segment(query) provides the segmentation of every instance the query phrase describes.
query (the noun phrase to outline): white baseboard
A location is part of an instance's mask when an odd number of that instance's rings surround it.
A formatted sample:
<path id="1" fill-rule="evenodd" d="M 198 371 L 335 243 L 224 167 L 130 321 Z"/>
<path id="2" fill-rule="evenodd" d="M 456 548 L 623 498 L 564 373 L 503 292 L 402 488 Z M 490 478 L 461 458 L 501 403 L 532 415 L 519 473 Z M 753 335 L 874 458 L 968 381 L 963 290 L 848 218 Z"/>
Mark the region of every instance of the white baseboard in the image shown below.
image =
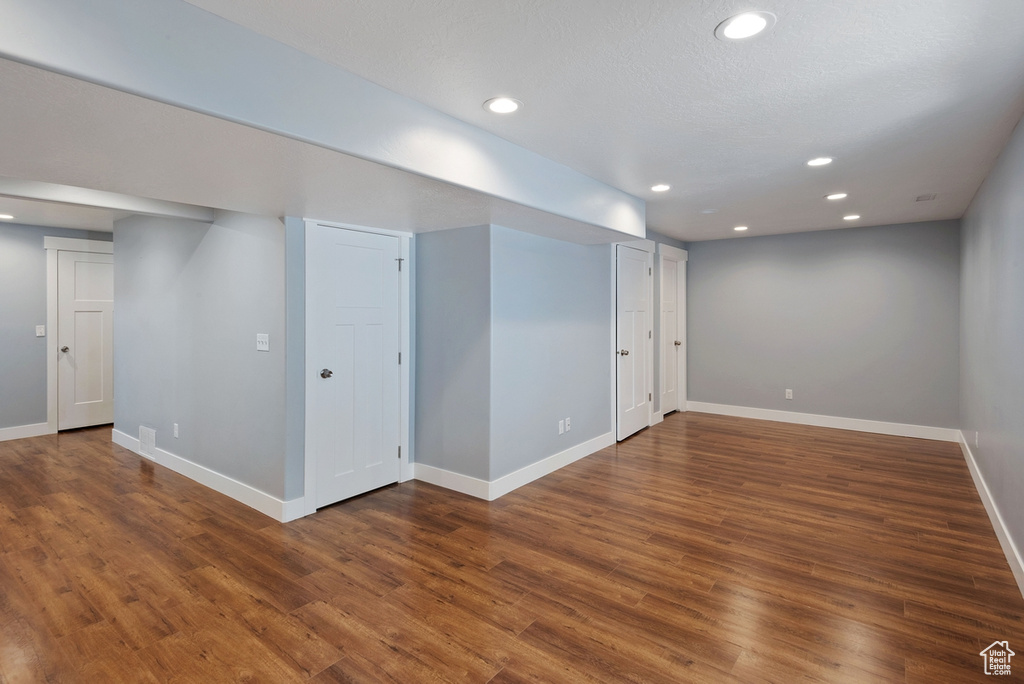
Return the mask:
<path id="1" fill-rule="evenodd" d="M 485 500 L 492 501 L 508 493 L 602 449 L 615 444 L 614 432 L 609 432 L 558 453 L 490 482 L 420 463 L 415 463 L 415 478 L 426 482 Z"/>
<path id="2" fill-rule="evenodd" d="M 414 463 L 414 475 L 415 479 L 471 496 L 486 500 L 492 500 L 490 496 L 490 483 L 484 480 L 439 468 L 421 463 Z"/>
<path id="3" fill-rule="evenodd" d="M 687 401 L 687 410 L 692 411 L 789 423 L 850 430 L 864 432 L 951 442 L 957 442 L 961 439 L 959 430 L 952 428 L 931 427 L 878 421 L 811 414 L 747 407 L 725 405 L 692 401 Z"/>
<path id="4" fill-rule="evenodd" d="M 5 428 L 0 428 L 0 441 L 5 441 L 40 436 L 53 433 L 54 431 L 50 429 L 48 423 L 39 423 L 36 424 L 17 426 Z"/>
<path id="5" fill-rule="evenodd" d="M 283 501 L 234 479 L 157 447 L 153 458 L 143 457 L 244 504 L 280 522 L 287 522 L 305 515 L 303 498 L 287 501 Z M 112 429 L 112 442 L 141 455 L 139 440 L 118 430 Z"/>
<path id="6" fill-rule="evenodd" d="M 1010 535 L 973 454 L 967 442 L 962 433 L 958 431 L 960 446 L 979 495 L 987 512 L 1005 556 L 1009 564 L 1022 596 L 1024 596 L 1024 559 Z"/>

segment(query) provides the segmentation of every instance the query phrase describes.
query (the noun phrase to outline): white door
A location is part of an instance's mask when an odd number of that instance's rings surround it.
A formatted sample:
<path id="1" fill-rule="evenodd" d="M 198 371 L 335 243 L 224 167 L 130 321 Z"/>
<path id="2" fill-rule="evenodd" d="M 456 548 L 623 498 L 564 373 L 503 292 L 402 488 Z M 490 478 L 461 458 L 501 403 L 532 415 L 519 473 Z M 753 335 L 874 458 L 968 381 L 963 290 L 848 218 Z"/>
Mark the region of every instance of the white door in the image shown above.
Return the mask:
<path id="1" fill-rule="evenodd" d="M 652 396 L 652 350 L 650 305 L 651 289 L 651 259 L 647 252 L 617 244 L 616 272 L 617 366 L 617 439 L 621 440 L 650 425 Z"/>
<path id="2" fill-rule="evenodd" d="M 317 508 L 393 483 L 399 480 L 400 467 L 401 379 L 400 373 L 401 309 L 400 238 L 314 225 L 307 228 L 307 279 L 306 342 L 307 430 L 306 458 L 315 459 L 315 482 L 307 482 L 307 496 L 313 495 Z"/>
<path id="3" fill-rule="evenodd" d="M 58 430 L 113 423 L 113 255 L 59 250 L 57 258 L 58 340 Z"/>
<path id="4" fill-rule="evenodd" d="M 661 343 L 660 386 L 661 390 L 660 409 L 663 414 L 686 410 L 686 324 L 685 293 L 686 251 L 659 245 L 661 284 Z"/>

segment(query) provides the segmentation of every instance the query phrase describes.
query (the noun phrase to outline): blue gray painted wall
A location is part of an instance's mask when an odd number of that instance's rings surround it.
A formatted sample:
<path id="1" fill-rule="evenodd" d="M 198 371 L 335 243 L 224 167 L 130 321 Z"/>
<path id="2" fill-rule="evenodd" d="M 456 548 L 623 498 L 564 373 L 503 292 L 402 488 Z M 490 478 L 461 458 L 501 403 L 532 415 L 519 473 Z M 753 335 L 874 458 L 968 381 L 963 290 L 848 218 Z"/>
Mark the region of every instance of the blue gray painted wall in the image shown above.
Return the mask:
<path id="1" fill-rule="evenodd" d="M 47 423 L 47 396 L 46 338 L 35 337 L 35 327 L 47 323 L 46 254 L 42 240 L 46 236 L 111 241 L 111 233 L 61 229 L 4 223 L 0 225 L 0 429 Z M 47 330 L 48 335 L 57 331 Z"/>
<path id="2" fill-rule="evenodd" d="M 688 386 L 689 400 L 731 405 L 908 424 L 954 428 L 958 426 L 959 292 L 959 221 L 943 221 L 690 243 L 688 269 Z M 783 398 L 786 387 L 794 390 L 794 400 Z"/>
<path id="3" fill-rule="evenodd" d="M 611 431 L 610 418 L 611 404 L 610 347 L 612 281 L 608 245 L 585 246 L 541 237 L 497 226 L 491 228 L 491 391 L 490 480 L 495 479 Z M 559 435 L 558 422 L 571 417 L 571 431 Z"/>
<path id="4" fill-rule="evenodd" d="M 1024 190 L 1024 125 L 1018 124 L 1014 134 L 972 202 L 963 220 L 961 293 L 960 426 L 1003 519 L 1008 533 L 1018 549 L 1024 548 L 1024 423 Z"/>
<path id="5" fill-rule="evenodd" d="M 417 462 L 484 480 L 490 480 L 491 335 L 490 226 L 479 226 L 420 234 L 415 239 L 415 406 L 414 456 Z"/>
<path id="6" fill-rule="evenodd" d="M 138 216 L 115 223 L 115 429 L 135 438 L 141 424 L 157 430 L 157 447 L 278 498 L 284 498 L 286 438 L 285 329 L 285 232 L 280 220 L 221 211 L 213 224 Z M 255 333 L 269 333 L 270 353 L 255 351 Z M 179 423 L 180 438 L 172 437 L 172 423 Z"/>

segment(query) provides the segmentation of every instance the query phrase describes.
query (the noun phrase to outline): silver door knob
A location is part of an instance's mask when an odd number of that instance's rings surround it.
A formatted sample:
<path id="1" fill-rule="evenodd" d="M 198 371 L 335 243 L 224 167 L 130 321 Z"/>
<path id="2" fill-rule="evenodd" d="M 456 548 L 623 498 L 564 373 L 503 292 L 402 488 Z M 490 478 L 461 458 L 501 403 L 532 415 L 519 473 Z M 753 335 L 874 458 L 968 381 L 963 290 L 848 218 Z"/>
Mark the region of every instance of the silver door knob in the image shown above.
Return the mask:
<path id="1" fill-rule="evenodd" d="M 630 351 L 622 349 L 615 353 L 622 355 L 623 356 L 628 356 Z"/>
<path id="2" fill-rule="evenodd" d="M 60 350 L 63 353 L 67 353 L 70 351 L 68 346 L 62 346 Z"/>
<path id="3" fill-rule="evenodd" d="M 682 342 L 678 340 L 676 340 L 675 342 L 674 340 L 674 345 L 677 346 L 681 346 Z"/>
<path id="4" fill-rule="evenodd" d="M 333 371 L 330 370 L 325 368 L 321 370 L 320 375 L 321 377 L 325 379 L 329 378 L 333 375 Z"/>

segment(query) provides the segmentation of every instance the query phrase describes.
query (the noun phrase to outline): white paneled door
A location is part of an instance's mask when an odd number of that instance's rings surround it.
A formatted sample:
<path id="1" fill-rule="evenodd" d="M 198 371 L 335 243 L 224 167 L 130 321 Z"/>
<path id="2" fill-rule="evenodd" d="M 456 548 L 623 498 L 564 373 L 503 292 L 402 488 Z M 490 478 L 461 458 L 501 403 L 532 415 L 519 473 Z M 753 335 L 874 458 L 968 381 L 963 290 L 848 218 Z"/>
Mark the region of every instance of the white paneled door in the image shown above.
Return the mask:
<path id="1" fill-rule="evenodd" d="M 113 422 L 113 255 L 59 250 L 57 257 L 58 342 L 58 430 L 70 429 Z"/>
<path id="2" fill-rule="evenodd" d="M 398 237 L 313 225 L 307 229 L 306 295 L 307 457 L 315 460 L 315 482 L 307 482 L 307 496 L 313 495 L 318 508 L 398 481 L 400 472 L 401 371 L 401 245 Z"/>
<path id="3" fill-rule="evenodd" d="M 651 293 L 651 258 L 648 252 L 617 244 L 616 262 L 617 388 L 617 439 L 621 440 L 650 425 L 652 396 L 652 353 L 650 297 Z"/>
<path id="4" fill-rule="evenodd" d="M 659 269 L 661 280 L 660 300 L 661 304 L 661 329 L 660 353 L 661 359 L 659 380 L 661 393 L 659 409 L 664 415 L 677 410 L 686 411 L 686 305 L 685 286 L 687 253 L 682 250 L 659 244 Z"/>

